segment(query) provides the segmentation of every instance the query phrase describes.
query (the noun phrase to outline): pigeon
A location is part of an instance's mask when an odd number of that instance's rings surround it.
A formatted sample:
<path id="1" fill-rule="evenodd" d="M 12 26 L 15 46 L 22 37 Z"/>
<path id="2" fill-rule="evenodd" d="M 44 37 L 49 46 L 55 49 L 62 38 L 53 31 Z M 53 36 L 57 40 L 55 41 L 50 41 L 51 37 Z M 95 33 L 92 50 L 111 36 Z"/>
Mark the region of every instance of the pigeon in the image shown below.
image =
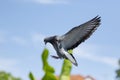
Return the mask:
<path id="1" fill-rule="evenodd" d="M 68 60 L 76 66 L 78 66 L 78 64 L 74 56 L 73 55 L 73 54 L 68 53 L 68 50 L 72 50 L 76 48 L 80 44 L 90 37 L 95 30 L 100 26 L 101 22 L 101 17 L 99 16 L 97 16 L 92 19 L 84 23 L 73 28 L 65 34 L 61 36 L 56 35 L 54 36 L 48 37 L 44 39 L 45 44 L 48 43 L 52 44 L 52 45 L 54 48 L 57 54 L 57 56 L 52 55 L 53 58 L 58 59 L 66 59 Z"/>

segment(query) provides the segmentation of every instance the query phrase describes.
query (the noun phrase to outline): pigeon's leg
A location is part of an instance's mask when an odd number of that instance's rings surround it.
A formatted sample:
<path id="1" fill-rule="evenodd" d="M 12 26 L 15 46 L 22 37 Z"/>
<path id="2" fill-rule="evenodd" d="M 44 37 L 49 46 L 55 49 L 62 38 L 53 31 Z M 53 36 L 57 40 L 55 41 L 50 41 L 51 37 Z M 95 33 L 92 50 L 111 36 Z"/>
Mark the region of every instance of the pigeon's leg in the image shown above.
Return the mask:
<path id="1" fill-rule="evenodd" d="M 61 57 L 52 55 L 50 56 L 56 59 L 61 59 L 59 58 Z"/>

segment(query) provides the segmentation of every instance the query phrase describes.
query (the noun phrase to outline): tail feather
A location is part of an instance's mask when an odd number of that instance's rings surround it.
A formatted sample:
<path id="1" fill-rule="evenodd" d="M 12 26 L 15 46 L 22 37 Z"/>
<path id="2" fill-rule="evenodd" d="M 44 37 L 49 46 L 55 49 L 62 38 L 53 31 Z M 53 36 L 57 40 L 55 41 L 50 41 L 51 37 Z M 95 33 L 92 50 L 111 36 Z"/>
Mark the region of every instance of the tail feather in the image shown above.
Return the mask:
<path id="1" fill-rule="evenodd" d="M 74 64 L 74 65 L 78 66 L 77 62 L 75 58 L 72 54 L 70 54 L 74 60 L 76 62 L 72 64 Z"/>
<path id="2" fill-rule="evenodd" d="M 70 61 L 76 66 L 78 66 L 77 62 L 74 56 L 66 51 L 64 50 L 62 50 L 66 58 Z"/>

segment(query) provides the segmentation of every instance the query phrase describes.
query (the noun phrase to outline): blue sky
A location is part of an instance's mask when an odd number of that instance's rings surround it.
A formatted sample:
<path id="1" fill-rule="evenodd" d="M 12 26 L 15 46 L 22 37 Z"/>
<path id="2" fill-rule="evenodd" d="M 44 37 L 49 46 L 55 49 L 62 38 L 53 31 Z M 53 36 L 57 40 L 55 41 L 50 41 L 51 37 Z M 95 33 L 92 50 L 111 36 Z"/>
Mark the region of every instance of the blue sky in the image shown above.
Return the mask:
<path id="1" fill-rule="evenodd" d="M 56 54 L 53 48 L 50 44 L 47 44 L 47 46 L 45 46 L 43 42 L 43 38 L 48 36 L 55 35 L 61 35 L 65 33 L 72 28 L 91 19 L 97 15 L 100 15 L 102 20 L 101 25 L 93 35 L 87 40 L 74 50 L 74 55 L 76 58 L 78 62 L 78 67 L 73 66 L 72 73 L 73 74 L 80 74 L 84 76 L 90 75 L 97 79 L 98 80 L 114 80 L 116 75 L 115 76 L 115 71 L 118 67 L 117 61 L 120 57 L 120 50 L 119 52 L 120 46 L 120 42 L 119 44 L 120 39 L 119 34 L 120 34 L 119 29 L 120 31 L 120 23 L 119 25 L 120 18 L 119 14 L 120 14 L 119 6 L 120 1 L 118 0 L 102 0 L 98 1 L 92 0 L 88 1 L 88 0 L 81 1 L 75 0 L 76 1 L 70 0 L 0 0 L 0 56 L 0 70 L 4 70 L 5 71 L 10 72 L 14 75 L 23 78 L 23 80 L 29 80 L 28 78 L 28 74 L 31 70 L 37 79 L 41 78 L 44 74 L 42 70 L 41 53 L 45 47 L 47 47 L 50 51 L 51 56 Z M 61 67 L 62 61 L 64 60 L 56 60 L 49 57 L 49 61 L 51 65 L 55 67 L 56 71 L 55 75 L 59 75 Z"/>

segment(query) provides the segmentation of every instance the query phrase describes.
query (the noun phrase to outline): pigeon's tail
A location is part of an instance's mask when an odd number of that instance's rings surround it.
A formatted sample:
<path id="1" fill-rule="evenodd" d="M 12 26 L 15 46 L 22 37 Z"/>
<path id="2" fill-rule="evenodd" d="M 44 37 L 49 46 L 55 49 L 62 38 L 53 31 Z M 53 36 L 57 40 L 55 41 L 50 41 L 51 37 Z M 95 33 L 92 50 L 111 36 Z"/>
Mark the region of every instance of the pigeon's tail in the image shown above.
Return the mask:
<path id="1" fill-rule="evenodd" d="M 75 62 L 70 61 L 76 66 L 78 66 L 77 62 L 75 58 L 72 54 L 70 54 L 74 61 Z M 68 52 L 68 54 L 69 54 L 69 53 Z"/>
<path id="2" fill-rule="evenodd" d="M 73 55 L 64 50 L 63 51 L 63 52 L 66 58 L 76 66 L 78 66 L 77 62 Z"/>

